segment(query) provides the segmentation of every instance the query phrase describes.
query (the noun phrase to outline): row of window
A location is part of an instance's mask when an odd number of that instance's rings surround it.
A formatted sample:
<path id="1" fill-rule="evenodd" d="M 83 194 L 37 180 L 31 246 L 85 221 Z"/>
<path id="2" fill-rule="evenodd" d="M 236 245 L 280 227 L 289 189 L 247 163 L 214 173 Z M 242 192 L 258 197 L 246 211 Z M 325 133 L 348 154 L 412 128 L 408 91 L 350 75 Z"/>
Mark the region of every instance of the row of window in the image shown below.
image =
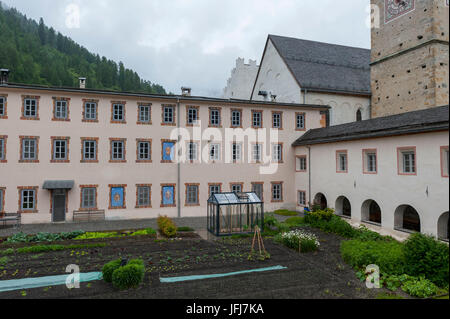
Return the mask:
<path id="1" fill-rule="evenodd" d="M 401 147 L 397 149 L 398 157 L 398 175 L 417 175 L 417 164 L 416 147 Z M 362 151 L 363 157 L 363 173 L 368 174 L 378 174 L 378 166 L 377 149 L 367 149 Z M 336 153 L 336 173 L 348 173 L 348 150 L 338 150 Z M 444 145 L 441 149 L 441 175 L 444 177 L 448 177 L 450 157 L 449 156 L 449 147 Z M 297 156 L 296 170 L 299 172 L 307 172 L 307 156 Z"/>
<path id="2" fill-rule="evenodd" d="M 39 137 L 24 136 L 20 137 L 20 148 L 21 146 L 20 159 L 21 162 L 37 162 L 39 153 Z M 69 137 L 51 137 L 52 151 L 51 158 L 52 162 L 69 162 Z M 98 162 L 98 138 L 81 138 L 81 144 L 82 162 Z M 116 138 L 110 138 L 110 161 L 115 162 L 121 162 L 126 161 L 126 139 Z M 136 139 L 137 146 L 136 157 L 138 162 L 152 162 L 152 139 Z M 161 160 L 164 162 L 170 162 L 174 161 L 174 151 L 175 141 L 162 140 L 162 156 Z M 187 159 L 191 161 L 198 161 L 199 153 L 199 143 L 195 142 L 188 142 L 186 151 Z M 209 143 L 209 160 L 213 161 L 217 161 L 221 160 L 221 143 Z M 264 143 L 256 143 L 252 145 L 252 160 L 255 162 L 261 162 L 263 158 Z M 236 162 L 243 160 L 242 143 L 232 143 L 231 148 L 232 154 L 231 159 Z M 272 144 L 272 161 L 281 163 L 283 160 L 283 144 Z M 0 136 L 0 161 L 6 162 L 6 136 Z"/>
<path id="3" fill-rule="evenodd" d="M 37 197 L 38 187 L 19 187 L 19 208 L 20 212 L 28 213 L 37 211 Z M 97 193 L 98 185 L 81 185 L 80 188 L 81 193 L 80 198 L 80 210 L 94 210 L 98 209 L 97 199 L 98 195 Z M 126 185 L 110 185 L 110 200 L 109 209 L 126 209 Z M 151 208 L 152 184 L 138 184 L 136 187 L 136 208 Z M 161 184 L 161 207 L 176 207 L 175 191 L 176 184 Z M 200 184 L 192 184 L 186 183 L 185 206 L 200 206 L 199 194 Z M 283 182 L 272 182 L 271 196 L 272 202 L 283 202 Z M 264 183 L 252 183 L 252 192 L 255 192 L 263 201 Z M 213 194 L 222 192 L 222 183 L 212 183 L 208 185 L 209 197 Z M 232 183 L 230 186 L 230 191 L 239 193 L 243 191 L 244 183 Z M 5 200 L 4 202 L 6 188 L 0 187 L 0 212 L 4 212 Z"/>
<path id="4" fill-rule="evenodd" d="M 23 97 L 22 119 L 39 120 L 39 97 Z M 54 103 L 53 120 L 62 121 L 69 121 L 69 108 L 70 98 L 54 98 Z M 98 122 L 98 100 L 83 100 L 83 121 L 88 122 Z M 126 102 L 111 101 L 111 123 L 126 123 Z M 138 103 L 138 124 L 152 124 L 151 107 L 152 109 L 152 103 Z M 176 118 L 175 105 L 162 105 L 162 125 L 176 125 Z M 209 107 L 209 125 L 213 127 L 222 127 L 222 109 L 215 107 Z M 199 119 L 199 107 L 195 106 L 187 106 L 186 115 L 186 122 L 188 126 L 194 125 Z M 243 117 L 242 109 L 231 109 L 231 127 L 237 128 L 242 127 Z M 251 122 L 253 128 L 263 128 L 263 110 L 252 110 L 252 115 Z M 272 111 L 272 128 L 277 129 L 283 129 L 283 112 L 277 111 Z M 306 126 L 306 118 L 305 113 L 296 113 L 296 130 L 305 130 Z M 6 97 L 0 97 L 0 118 L 6 116 Z"/>

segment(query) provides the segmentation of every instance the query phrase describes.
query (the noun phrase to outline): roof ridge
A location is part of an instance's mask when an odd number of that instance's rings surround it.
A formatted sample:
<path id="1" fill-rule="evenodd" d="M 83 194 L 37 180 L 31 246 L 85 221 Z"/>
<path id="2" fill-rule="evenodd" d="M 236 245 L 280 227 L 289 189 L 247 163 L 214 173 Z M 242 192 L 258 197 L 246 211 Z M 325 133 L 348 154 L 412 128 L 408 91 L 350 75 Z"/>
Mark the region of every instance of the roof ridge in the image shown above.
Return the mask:
<path id="1" fill-rule="evenodd" d="M 322 44 L 332 46 L 337 46 L 341 47 L 346 48 L 358 49 L 370 52 L 372 50 L 370 49 L 354 46 L 345 45 L 341 44 L 338 44 L 327 42 L 311 40 L 299 38 L 291 37 L 287 36 L 283 36 L 271 34 L 268 34 L 269 38 L 274 37 L 275 37 L 294 40 L 307 42 L 314 43 Z"/>

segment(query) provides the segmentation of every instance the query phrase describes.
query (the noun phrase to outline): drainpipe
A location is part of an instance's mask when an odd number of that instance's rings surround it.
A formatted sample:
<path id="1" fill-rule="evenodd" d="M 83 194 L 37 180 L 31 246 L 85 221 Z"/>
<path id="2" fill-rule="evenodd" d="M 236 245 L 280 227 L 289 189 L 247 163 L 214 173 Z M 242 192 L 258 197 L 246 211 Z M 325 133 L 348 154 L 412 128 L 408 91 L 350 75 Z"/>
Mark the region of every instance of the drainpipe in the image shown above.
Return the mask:
<path id="1" fill-rule="evenodd" d="M 311 157 L 311 147 L 309 146 L 307 146 L 308 152 L 308 176 L 309 180 L 308 185 L 309 205 L 311 209 L 311 199 L 312 201 L 311 192 Z"/>
<path id="2" fill-rule="evenodd" d="M 178 151 L 177 162 L 177 201 L 178 205 L 177 206 L 178 218 L 181 218 L 181 167 L 181 163 L 179 159 L 179 153 Z M 177 98 L 177 120 L 178 140 L 178 144 L 179 142 L 180 144 L 180 137 L 179 133 L 181 116 L 180 115 L 180 100 L 178 96 Z M 176 147 L 179 148 L 179 144 Z"/>
<path id="3" fill-rule="evenodd" d="M 304 89 L 303 100 L 303 104 L 306 104 L 306 101 L 307 89 Z"/>

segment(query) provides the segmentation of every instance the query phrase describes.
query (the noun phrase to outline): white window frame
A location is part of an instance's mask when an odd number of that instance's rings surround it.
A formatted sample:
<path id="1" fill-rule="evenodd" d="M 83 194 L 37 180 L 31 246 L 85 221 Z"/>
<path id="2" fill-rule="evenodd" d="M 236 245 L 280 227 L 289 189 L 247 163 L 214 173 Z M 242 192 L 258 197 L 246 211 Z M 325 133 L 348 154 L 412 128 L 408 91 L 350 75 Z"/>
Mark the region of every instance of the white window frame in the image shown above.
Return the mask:
<path id="1" fill-rule="evenodd" d="M 0 138 L 0 160 L 5 160 L 5 140 L 4 138 Z"/>
<path id="2" fill-rule="evenodd" d="M 281 129 L 282 127 L 282 114 L 280 113 L 273 113 L 272 116 L 272 120 L 273 128 L 277 129 Z"/>
<path id="3" fill-rule="evenodd" d="M 263 144 L 259 143 L 257 143 L 252 145 L 252 158 L 254 162 L 258 162 L 262 161 L 262 154 Z"/>
<path id="4" fill-rule="evenodd" d="M 283 145 L 281 144 L 273 144 L 272 147 L 272 160 L 275 162 L 281 162 L 283 159 Z"/>
<path id="5" fill-rule="evenodd" d="M 196 142 L 188 142 L 187 147 L 187 159 L 190 161 L 194 161 L 198 160 L 198 143 Z"/>
<path id="6" fill-rule="evenodd" d="M 151 121 L 151 106 L 149 105 L 139 105 L 139 111 L 138 109 L 139 115 L 139 122 L 142 123 L 150 123 Z"/>
<path id="7" fill-rule="evenodd" d="M 210 122 L 211 126 L 217 127 L 220 126 L 221 122 L 220 110 L 218 109 L 211 109 L 210 112 Z"/>
<path id="8" fill-rule="evenodd" d="M 36 209 L 36 190 L 32 189 L 25 189 L 21 190 L 21 210 L 24 211 L 32 211 Z M 27 207 L 23 206 L 27 204 Z"/>
<path id="9" fill-rule="evenodd" d="M 209 185 L 209 194 L 210 196 L 214 194 L 220 193 L 221 191 L 221 185 L 217 184 L 213 184 L 215 185 Z"/>
<path id="10" fill-rule="evenodd" d="M 36 160 L 37 158 L 37 139 L 28 139 L 28 138 L 22 140 L 22 152 L 21 157 L 22 155 L 22 160 L 28 161 L 31 160 Z"/>
<path id="11" fill-rule="evenodd" d="M 137 206 L 140 207 L 146 207 L 151 205 L 151 200 L 150 196 L 151 192 L 151 187 L 149 186 L 138 186 L 137 189 Z"/>
<path id="12" fill-rule="evenodd" d="M 120 103 L 116 103 L 114 104 L 113 105 L 113 115 L 112 117 L 113 121 L 118 122 L 125 122 L 125 105 Z"/>
<path id="13" fill-rule="evenodd" d="M 111 141 L 111 160 L 114 161 L 120 161 L 125 160 L 125 146 L 124 141 L 113 140 L 115 141 Z M 119 146 L 120 144 L 120 148 Z M 120 154 L 120 158 L 119 156 Z"/>
<path id="14" fill-rule="evenodd" d="M 401 172 L 404 174 L 415 174 L 416 172 L 416 155 L 414 150 L 403 150 L 399 153 L 401 153 L 401 164 L 402 162 Z"/>
<path id="15" fill-rule="evenodd" d="M 377 165 L 377 155 L 376 151 L 366 151 L 365 154 L 365 172 L 368 173 L 377 173 L 378 168 Z"/>
<path id="16" fill-rule="evenodd" d="M 304 191 L 298 191 L 298 205 L 301 206 L 306 206 L 306 192 Z"/>
<path id="17" fill-rule="evenodd" d="M 297 157 L 297 171 L 301 171 L 302 172 L 307 171 L 307 157 L 305 156 L 301 156 Z"/>
<path id="18" fill-rule="evenodd" d="M 347 173 L 348 171 L 348 153 L 343 151 L 338 151 L 336 157 L 337 155 L 337 172 L 342 173 Z"/>
<path id="19" fill-rule="evenodd" d="M 150 161 L 151 159 L 151 145 L 150 141 L 138 141 L 138 160 L 141 161 Z M 142 157 L 142 155 L 147 155 L 146 157 Z M 146 145 L 147 147 L 144 146 Z"/>
<path id="20" fill-rule="evenodd" d="M 83 160 L 86 161 L 95 161 L 97 158 L 97 141 L 95 140 L 83 140 Z M 85 155 L 89 154 L 89 156 L 88 157 Z M 93 153 L 91 152 L 92 150 L 93 148 Z M 92 154 L 92 159 L 91 157 Z"/>
<path id="21" fill-rule="evenodd" d="M 239 193 L 242 192 L 242 184 L 232 184 L 231 187 L 231 192 Z"/>
<path id="22" fill-rule="evenodd" d="M 67 101 L 63 100 L 55 100 L 55 104 L 54 117 L 55 119 L 59 119 L 64 120 L 68 119 L 68 105 Z"/>
<path id="23" fill-rule="evenodd" d="M 234 162 L 238 162 L 241 161 L 242 157 L 242 145 L 239 143 L 233 143 L 232 146 L 232 159 Z"/>
<path id="24" fill-rule="evenodd" d="M 37 118 L 37 107 L 38 103 L 37 99 L 33 99 L 27 98 L 28 99 L 24 99 L 24 107 L 23 116 L 26 118 Z"/>
<path id="25" fill-rule="evenodd" d="M 241 127 L 242 125 L 242 111 L 237 110 L 233 110 L 232 112 L 231 123 L 232 127 Z"/>
<path id="26" fill-rule="evenodd" d="M 283 187 L 281 183 L 275 183 L 273 184 L 272 185 L 272 201 L 282 201 L 283 198 L 282 193 L 282 189 Z"/>
<path id="27" fill-rule="evenodd" d="M 88 121 L 96 121 L 97 119 L 97 107 L 98 107 L 96 102 L 85 102 L 84 109 L 85 110 L 84 115 L 84 119 Z"/>
<path id="28" fill-rule="evenodd" d="M 252 124 L 254 128 L 261 128 L 262 126 L 262 112 L 260 111 L 255 111 L 254 113 L 253 111 Z"/>
<path id="29" fill-rule="evenodd" d="M 296 119 L 296 129 L 299 130 L 304 130 L 305 128 L 305 118 L 306 118 L 305 114 L 297 114 Z"/>
<path id="30" fill-rule="evenodd" d="M 186 185 L 186 203 L 189 205 L 195 205 L 199 204 L 199 186 L 197 185 Z"/>
<path id="31" fill-rule="evenodd" d="M 220 159 L 220 144 L 216 143 L 213 143 L 209 145 L 209 159 L 212 161 L 219 161 Z"/>
<path id="32" fill-rule="evenodd" d="M 187 124 L 190 125 L 194 125 L 198 120 L 199 119 L 198 114 L 198 109 L 193 107 L 189 107 L 187 111 L 188 113 L 187 120 Z"/>
<path id="33" fill-rule="evenodd" d="M 87 188 L 82 188 L 81 193 L 81 208 L 84 209 L 92 209 L 96 208 L 96 188 L 94 187 L 85 187 Z"/>
<path id="34" fill-rule="evenodd" d="M 68 160 L 67 159 L 67 149 L 68 151 L 67 144 L 67 140 L 65 139 L 56 139 L 54 140 L 53 141 L 53 152 L 52 156 L 53 160 L 58 161 Z"/>
<path id="35" fill-rule="evenodd" d="M 5 116 L 5 106 L 6 98 L 2 96 L 0 96 L 0 116 Z"/>
<path id="36" fill-rule="evenodd" d="M 163 123 L 166 124 L 174 124 L 174 116 L 175 110 L 173 106 L 164 106 L 163 109 Z"/>

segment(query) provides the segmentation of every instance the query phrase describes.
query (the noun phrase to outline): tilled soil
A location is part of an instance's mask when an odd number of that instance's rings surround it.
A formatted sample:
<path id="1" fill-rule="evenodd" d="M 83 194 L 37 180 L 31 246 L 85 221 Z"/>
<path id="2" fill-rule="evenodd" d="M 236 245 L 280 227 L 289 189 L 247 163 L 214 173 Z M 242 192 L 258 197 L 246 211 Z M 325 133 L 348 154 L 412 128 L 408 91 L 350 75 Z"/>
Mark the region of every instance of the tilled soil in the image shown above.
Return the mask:
<path id="1" fill-rule="evenodd" d="M 195 298 L 204 299 L 290 299 L 311 298 L 320 299 L 343 298 L 375 298 L 381 290 L 369 290 L 357 279 L 353 270 L 342 261 L 339 250 L 342 239 L 335 235 L 324 233 L 318 230 L 309 230 L 319 236 L 321 244 L 320 251 L 313 253 L 301 254 L 276 243 L 269 237 L 264 240 L 265 245 L 272 258 L 264 261 L 252 261 L 247 258 L 251 248 L 252 239 L 220 239 L 213 241 L 206 241 L 199 238 L 186 238 L 170 241 L 158 241 L 150 237 L 130 237 L 111 239 L 85 241 L 76 243 L 90 243 L 105 242 L 109 244 L 107 247 L 36 254 L 21 254 L 10 256 L 10 261 L 0 272 L 0 280 L 4 280 L 65 274 L 66 266 L 72 264 L 80 265 L 80 272 L 100 271 L 104 264 L 119 257 L 132 258 L 142 258 L 146 264 L 146 275 L 143 283 L 139 288 L 126 291 L 117 291 L 109 284 L 102 281 L 82 283 L 80 289 L 69 290 L 64 286 L 59 286 L 0 293 L 1 299 L 16 298 L 104 298 L 191 299 Z M 269 267 L 278 265 L 288 268 L 283 270 L 247 274 L 223 278 L 171 283 L 161 283 L 158 278 L 234 272 Z"/>

